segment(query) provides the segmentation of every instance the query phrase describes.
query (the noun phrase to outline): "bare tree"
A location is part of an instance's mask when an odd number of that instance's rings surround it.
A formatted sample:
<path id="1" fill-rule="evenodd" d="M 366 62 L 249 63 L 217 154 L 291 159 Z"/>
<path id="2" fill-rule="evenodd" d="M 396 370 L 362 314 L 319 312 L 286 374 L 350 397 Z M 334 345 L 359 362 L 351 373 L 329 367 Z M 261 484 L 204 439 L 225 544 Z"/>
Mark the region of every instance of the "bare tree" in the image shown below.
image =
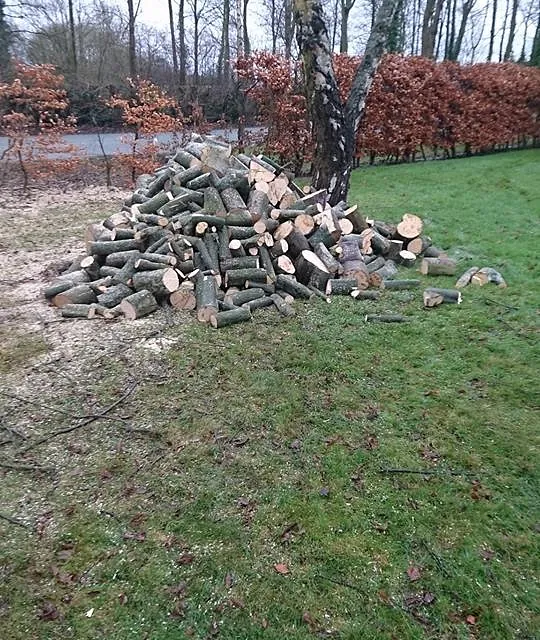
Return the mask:
<path id="1" fill-rule="evenodd" d="M 493 57 L 494 45 L 496 30 L 497 8 L 497 0 L 492 0 L 493 6 L 492 13 L 492 17 L 489 41 L 489 48 L 487 56 L 487 60 L 491 61 Z"/>
<path id="2" fill-rule="evenodd" d="M 179 83 L 181 87 L 185 87 L 187 76 L 187 53 L 186 40 L 185 17 L 185 0 L 179 0 L 178 21 L 178 34 L 179 56 Z"/>
<path id="3" fill-rule="evenodd" d="M 5 11 L 5 0 L 0 0 L 0 81 L 8 80 L 7 79 L 10 63 L 11 54 L 10 53 L 12 38 L 11 30 L 8 24 Z"/>
<path id="4" fill-rule="evenodd" d="M 137 74 L 136 45 L 135 30 L 136 12 L 135 12 L 133 0 L 127 0 L 128 12 L 128 21 L 129 53 L 129 74 L 131 78 L 135 78 Z"/>
<path id="5" fill-rule="evenodd" d="M 504 60 L 507 61 L 513 58 L 513 47 L 515 35 L 516 27 L 516 23 L 519 0 L 513 0 L 512 4 L 512 8 L 507 42 L 506 49 L 504 55 Z"/>
<path id="6" fill-rule="evenodd" d="M 506 0 L 505 7 L 505 11 L 503 23 L 502 28 L 500 44 L 499 49 L 499 62 L 503 62 L 503 57 L 504 43 L 510 8 L 510 0 Z"/>
<path id="7" fill-rule="evenodd" d="M 178 75 L 178 56 L 176 42 L 176 32 L 174 16 L 172 0 L 168 0 L 169 22 L 170 35 L 171 39 L 171 43 L 173 66 L 173 71 L 176 79 Z"/>
<path id="8" fill-rule="evenodd" d="M 229 84 L 231 76 L 230 55 L 230 2 L 223 2 L 223 13 L 220 48 L 218 63 L 218 76 L 224 83 L 226 87 Z"/>
<path id="9" fill-rule="evenodd" d="M 459 29 L 456 38 L 451 43 L 448 49 L 447 59 L 455 61 L 458 60 L 461 50 L 466 29 L 470 14 L 474 6 L 476 0 L 464 0 L 461 9 L 461 19 Z"/>
<path id="10" fill-rule="evenodd" d="M 244 55 L 250 55 L 251 51 L 251 47 L 248 29 L 248 24 L 247 20 L 248 16 L 248 8 L 249 0 L 243 0 L 243 13 L 242 17 L 243 33 Z"/>
<path id="11" fill-rule="evenodd" d="M 421 55 L 430 58 L 434 58 L 436 39 L 440 24 L 441 11 L 442 11 L 444 0 L 427 0 L 423 14 Z"/>
<path id="12" fill-rule="evenodd" d="M 349 16 L 352 9 L 356 1 L 357 0 L 341 0 L 341 23 L 340 46 L 340 53 L 348 53 L 348 26 Z"/>
<path id="13" fill-rule="evenodd" d="M 73 77 L 76 78 L 78 72 L 77 57 L 77 49 L 75 31 L 75 26 L 73 6 L 73 0 L 68 0 L 69 27 L 70 29 L 70 51 L 71 55 L 72 69 Z"/>
<path id="14" fill-rule="evenodd" d="M 399 0 L 383 0 L 367 44 L 362 61 L 353 80 L 347 103 L 342 104 L 332 64 L 332 55 L 321 0 L 295 0 L 295 15 L 298 45 L 303 58 L 307 102 L 312 122 L 315 147 L 313 159 L 313 185 L 317 188 L 328 188 L 329 202 L 333 204 L 346 199 L 350 180 L 356 133 L 364 114 L 367 96 L 380 60 L 385 50 L 389 32 Z"/>

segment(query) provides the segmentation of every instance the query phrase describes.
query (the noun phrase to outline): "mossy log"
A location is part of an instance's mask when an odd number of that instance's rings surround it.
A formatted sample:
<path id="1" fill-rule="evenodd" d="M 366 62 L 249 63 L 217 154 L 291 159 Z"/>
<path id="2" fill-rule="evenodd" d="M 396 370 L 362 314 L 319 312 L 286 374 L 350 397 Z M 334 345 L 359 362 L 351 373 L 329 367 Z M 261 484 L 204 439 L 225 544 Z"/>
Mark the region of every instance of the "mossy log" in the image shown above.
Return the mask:
<path id="1" fill-rule="evenodd" d="M 212 214 L 219 216 L 224 216 L 226 212 L 226 208 L 221 197 L 219 192 L 214 186 L 209 186 L 203 190 L 203 195 L 204 193 L 203 206 L 204 210 Z"/>
<path id="2" fill-rule="evenodd" d="M 377 275 L 381 277 L 383 281 L 393 279 L 398 272 L 398 268 L 394 261 L 388 259 L 383 266 L 377 270 L 370 274 L 370 276 Z"/>
<path id="3" fill-rule="evenodd" d="M 259 247 L 259 251 L 261 266 L 267 273 L 268 277 L 271 282 L 275 282 L 276 278 L 276 275 L 268 248 L 264 245 Z"/>
<path id="4" fill-rule="evenodd" d="M 134 320 L 138 318 L 143 317 L 155 311 L 158 307 L 157 302 L 151 292 L 145 289 L 143 289 L 123 299 L 120 304 L 120 309 L 127 320 Z"/>
<path id="5" fill-rule="evenodd" d="M 252 220 L 254 223 L 267 216 L 271 205 L 270 205 L 267 194 L 252 188 L 247 201 L 247 207 L 251 215 Z"/>
<path id="6" fill-rule="evenodd" d="M 252 312 L 258 309 L 273 306 L 274 302 L 270 296 L 264 296 L 250 301 L 243 304 L 242 306 L 249 309 Z"/>
<path id="7" fill-rule="evenodd" d="M 261 288 L 249 288 L 237 292 L 231 295 L 229 299 L 231 303 L 236 306 L 241 306 L 248 302 L 249 302 L 258 298 L 265 297 L 265 291 Z"/>
<path id="8" fill-rule="evenodd" d="M 211 182 L 211 173 L 207 172 L 202 174 L 191 180 L 186 184 L 187 188 L 194 190 L 204 189 L 210 186 Z"/>
<path id="9" fill-rule="evenodd" d="M 237 269 L 259 269 L 259 258 L 255 256 L 241 256 L 243 257 L 225 259 L 220 261 L 220 267 L 222 272 Z"/>
<path id="10" fill-rule="evenodd" d="M 405 250 L 400 251 L 398 256 L 397 261 L 400 265 L 408 268 L 413 267 L 416 262 L 417 256 L 410 251 Z"/>

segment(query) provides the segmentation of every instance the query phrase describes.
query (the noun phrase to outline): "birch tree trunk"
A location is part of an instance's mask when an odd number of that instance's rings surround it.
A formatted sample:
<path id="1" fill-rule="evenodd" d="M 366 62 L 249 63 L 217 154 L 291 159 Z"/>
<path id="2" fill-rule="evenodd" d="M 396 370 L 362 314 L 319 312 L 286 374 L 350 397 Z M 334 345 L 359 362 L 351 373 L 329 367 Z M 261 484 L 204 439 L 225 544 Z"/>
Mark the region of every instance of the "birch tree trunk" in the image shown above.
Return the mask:
<path id="1" fill-rule="evenodd" d="M 365 111 L 366 99 L 379 63 L 386 46 L 388 36 L 399 0 L 383 0 L 368 40 L 363 58 L 355 76 L 346 105 L 342 104 L 332 64 L 332 53 L 323 14 L 321 0 L 295 0 L 295 19 L 297 27 L 297 38 L 299 49 L 303 56 L 306 96 L 312 122 L 315 147 L 313 159 L 313 186 L 318 189 L 328 189 L 329 201 L 332 205 L 346 199 L 349 187 L 350 175 L 354 153 L 356 133 Z"/>

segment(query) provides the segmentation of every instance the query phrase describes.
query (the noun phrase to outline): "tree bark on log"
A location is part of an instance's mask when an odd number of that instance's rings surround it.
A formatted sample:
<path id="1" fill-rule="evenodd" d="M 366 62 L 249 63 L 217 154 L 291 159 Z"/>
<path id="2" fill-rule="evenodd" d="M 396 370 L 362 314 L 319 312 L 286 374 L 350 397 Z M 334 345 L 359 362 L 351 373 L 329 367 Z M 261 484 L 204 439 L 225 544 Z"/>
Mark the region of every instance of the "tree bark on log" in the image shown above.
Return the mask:
<path id="1" fill-rule="evenodd" d="M 282 274 L 278 274 L 275 285 L 291 295 L 295 298 L 299 298 L 310 299 L 314 294 L 304 285 L 300 283 L 292 276 Z"/>
<path id="2" fill-rule="evenodd" d="M 378 300 L 380 297 L 380 292 L 369 290 L 371 291 L 355 289 L 350 293 L 351 297 L 357 300 Z"/>
<path id="3" fill-rule="evenodd" d="M 451 289 L 427 288 L 424 292 L 424 306 L 431 306 L 428 304 L 426 304 L 426 297 L 434 296 L 438 296 L 442 297 L 443 302 L 461 304 L 462 300 L 462 295 L 459 290 Z"/>
<path id="4" fill-rule="evenodd" d="M 267 284 L 268 282 L 268 276 L 265 270 L 260 268 L 245 268 L 243 269 L 226 270 L 225 275 L 225 285 L 228 287 L 243 287 L 247 281 L 261 282 Z"/>
<path id="5" fill-rule="evenodd" d="M 197 319 L 201 322 L 208 322 L 218 313 L 217 292 L 217 286 L 215 277 L 211 276 L 201 276 L 196 280 L 195 291 L 196 299 Z"/>
<path id="6" fill-rule="evenodd" d="M 357 283 L 356 279 L 331 279 L 327 281 L 326 292 L 326 296 L 335 295 L 350 295 L 357 287 Z"/>
<path id="7" fill-rule="evenodd" d="M 466 287 L 471 282 L 471 278 L 479 271 L 479 267 L 473 266 L 467 270 L 460 276 L 456 282 L 455 287 L 458 289 Z"/>
<path id="8" fill-rule="evenodd" d="M 365 316 L 365 322 L 382 323 L 400 323 L 405 322 L 410 319 L 402 315 L 396 314 L 369 314 Z"/>
<path id="9" fill-rule="evenodd" d="M 390 290 L 404 290 L 416 288 L 420 287 L 420 280 L 414 279 L 408 279 L 404 280 L 383 280 L 383 288 Z"/>
<path id="10" fill-rule="evenodd" d="M 178 290 L 172 293 L 169 298 L 169 302 L 174 309 L 189 310 L 194 310 L 196 307 L 196 297 L 194 291 L 194 286 L 192 282 L 188 281 L 181 284 Z"/>
<path id="11" fill-rule="evenodd" d="M 89 254 L 106 256 L 112 253 L 123 252 L 130 250 L 140 250 L 141 246 L 140 242 L 136 240 L 131 240 L 106 241 L 97 241 L 88 243 Z"/>
<path id="12" fill-rule="evenodd" d="M 90 304 L 67 304 L 62 307 L 61 312 L 62 317 L 67 318 L 89 318 L 91 306 Z"/>
<path id="13" fill-rule="evenodd" d="M 272 300 L 274 305 L 280 314 L 285 317 L 291 317 L 295 315 L 295 311 L 290 304 L 284 301 L 284 300 L 279 294 L 275 293 L 270 296 L 271 300 Z"/>

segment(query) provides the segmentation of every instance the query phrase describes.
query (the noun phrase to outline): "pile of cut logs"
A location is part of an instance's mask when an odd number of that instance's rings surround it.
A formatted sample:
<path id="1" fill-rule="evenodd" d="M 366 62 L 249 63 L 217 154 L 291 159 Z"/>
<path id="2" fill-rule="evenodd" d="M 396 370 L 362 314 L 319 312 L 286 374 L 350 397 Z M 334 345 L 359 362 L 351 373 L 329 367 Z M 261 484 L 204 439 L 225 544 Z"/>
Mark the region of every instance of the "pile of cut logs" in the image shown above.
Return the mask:
<path id="1" fill-rule="evenodd" d="M 381 288 L 401 289 L 420 286 L 419 280 L 395 280 L 399 266 L 412 267 L 422 255 L 420 270 L 423 274 L 455 274 L 456 264 L 422 234 L 424 224 L 418 216 L 406 213 L 397 225 L 363 218 L 356 206 L 326 204 L 327 192 L 298 187 L 279 166 L 265 156 L 232 155 L 230 146 L 207 136 L 196 136 L 152 175 L 139 176 L 135 191 L 120 210 L 98 224 L 89 225 L 86 236 L 87 254 L 76 261 L 43 292 L 52 304 L 60 308 L 64 317 L 139 319 L 166 303 L 175 309 L 195 310 L 198 320 L 217 328 L 248 320 L 256 309 L 273 306 L 284 316 L 294 315 L 293 299 L 347 294 L 357 299 L 376 299 Z"/>

